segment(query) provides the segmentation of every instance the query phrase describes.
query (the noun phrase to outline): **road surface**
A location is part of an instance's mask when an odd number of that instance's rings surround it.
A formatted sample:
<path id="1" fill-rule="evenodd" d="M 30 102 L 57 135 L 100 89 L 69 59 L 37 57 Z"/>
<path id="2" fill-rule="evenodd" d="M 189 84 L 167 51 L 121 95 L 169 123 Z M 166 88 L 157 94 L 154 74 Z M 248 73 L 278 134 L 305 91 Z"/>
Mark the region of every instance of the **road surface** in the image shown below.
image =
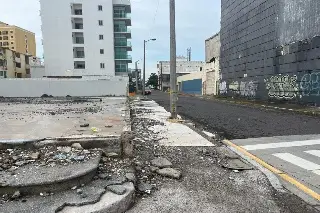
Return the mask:
<path id="1" fill-rule="evenodd" d="M 178 104 L 178 113 L 184 117 L 191 120 L 202 127 L 209 132 L 222 132 L 224 136 L 235 144 L 261 159 L 270 165 L 291 176 L 310 189 L 319 194 L 320 192 L 320 118 L 311 116 L 282 111 L 267 111 L 265 108 L 261 109 L 212 100 L 208 100 L 197 97 L 185 97 L 179 97 Z M 149 97 L 154 100 L 164 107 L 169 111 L 169 94 L 156 91 Z M 312 198 L 310 198 L 313 205 L 320 205 L 320 203 Z"/>

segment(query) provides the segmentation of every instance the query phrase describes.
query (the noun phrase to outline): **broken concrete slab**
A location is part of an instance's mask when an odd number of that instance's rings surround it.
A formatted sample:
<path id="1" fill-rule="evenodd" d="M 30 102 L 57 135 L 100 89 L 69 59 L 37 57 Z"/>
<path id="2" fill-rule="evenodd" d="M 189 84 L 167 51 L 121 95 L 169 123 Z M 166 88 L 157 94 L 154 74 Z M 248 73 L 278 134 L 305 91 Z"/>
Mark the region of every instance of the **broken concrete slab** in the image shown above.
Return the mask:
<path id="1" fill-rule="evenodd" d="M 131 183 L 126 183 L 122 185 L 126 190 L 126 192 L 122 195 L 115 195 L 115 194 L 111 192 L 107 192 L 103 194 L 99 202 L 93 203 L 95 204 L 91 204 L 80 206 L 66 206 L 60 211 L 57 212 L 62 213 L 85 213 L 83 212 L 90 213 L 104 212 L 113 213 L 117 213 L 124 212 L 130 208 L 134 201 L 135 194 L 134 191 L 134 185 Z"/>
<path id="2" fill-rule="evenodd" d="M 99 164 L 100 159 L 100 155 L 95 157 L 84 162 L 70 164 L 66 166 L 61 165 L 47 166 L 36 166 L 31 164 L 27 165 L 17 168 L 14 172 L 14 176 L 12 176 L 12 172 L 8 171 L 0 171 L 0 181 L 1 179 L 0 193 L 1 195 L 6 194 L 12 194 L 18 190 L 23 194 L 27 194 L 31 195 L 38 194 L 42 192 L 47 191 L 54 192 L 69 189 L 76 184 L 78 185 L 88 183 L 92 179 L 96 172 Z"/>
<path id="3" fill-rule="evenodd" d="M 159 158 L 153 159 L 151 162 L 152 165 L 159 168 L 167 168 L 172 166 L 172 163 L 168 160 L 166 158 L 160 157 Z"/>
<path id="4" fill-rule="evenodd" d="M 226 168 L 234 170 L 249 170 L 253 169 L 253 166 L 250 164 L 240 159 L 226 159 L 221 162 L 221 165 Z"/>
<path id="5" fill-rule="evenodd" d="M 120 185 L 110 185 L 112 186 L 107 186 L 107 190 L 108 190 L 118 195 L 122 195 L 126 192 L 126 188 L 124 186 Z"/>
<path id="6" fill-rule="evenodd" d="M 175 169 L 171 168 L 162 168 L 164 169 L 160 169 L 156 171 L 156 173 L 162 176 L 176 179 L 180 179 L 182 175 L 181 172 Z"/>

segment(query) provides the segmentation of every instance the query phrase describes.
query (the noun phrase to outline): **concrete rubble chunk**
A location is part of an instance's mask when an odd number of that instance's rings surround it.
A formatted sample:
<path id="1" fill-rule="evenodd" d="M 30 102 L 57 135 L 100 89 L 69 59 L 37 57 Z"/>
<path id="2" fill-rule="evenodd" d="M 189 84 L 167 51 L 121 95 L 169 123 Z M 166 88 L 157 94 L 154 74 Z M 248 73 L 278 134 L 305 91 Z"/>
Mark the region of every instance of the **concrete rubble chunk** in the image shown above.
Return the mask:
<path id="1" fill-rule="evenodd" d="M 119 157 L 119 154 L 112 152 L 107 152 L 105 149 L 103 152 L 103 156 L 111 158 L 115 158 Z"/>
<path id="2" fill-rule="evenodd" d="M 165 158 L 160 157 L 160 158 L 153 159 L 151 162 L 152 165 L 156 167 L 163 168 L 168 168 L 172 166 L 172 163 L 170 161 Z"/>
<path id="3" fill-rule="evenodd" d="M 150 166 L 150 170 L 151 172 L 155 172 L 160 169 L 158 167 Z"/>
<path id="4" fill-rule="evenodd" d="M 40 155 L 40 153 L 38 152 L 34 152 L 36 153 L 33 153 L 30 155 L 31 159 L 35 160 L 39 159 Z"/>
<path id="5" fill-rule="evenodd" d="M 63 147 L 57 147 L 57 150 L 61 152 L 67 153 L 71 152 L 71 147 L 67 146 Z"/>
<path id="6" fill-rule="evenodd" d="M 79 150 L 83 150 L 83 148 L 80 143 L 73 143 L 71 146 L 71 147 Z"/>
<path id="7" fill-rule="evenodd" d="M 151 186 L 153 185 L 144 182 L 140 182 L 137 187 L 138 191 L 145 193 L 146 193 L 150 194 L 153 187 Z"/>
<path id="8" fill-rule="evenodd" d="M 247 163 L 246 163 L 243 161 L 239 159 L 227 159 L 226 161 L 222 162 L 221 163 L 223 167 L 236 171 L 237 169 L 237 171 L 242 170 L 249 170 L 253 169 L 253 167 Z"/>
<path id="9" fill-rule="evenodd" d="M 161 175 L 162 176 L 176 179 L 180 179 L 181 177 L 181 172 L 175 169 L 171 168 L 165 168 L 157 170 L 157 174 Z"/>
<path id="10" fill-rule="evenodd" d="M 136 181 L 136 177 L 134 173 L 126 173 L 126 175 L 125 175 L 128 181 L 132 182 L 133 183 L 137 182 Z"/>
<path id="11" fill-rule="evenodd" d="M 17 199 L 22 196 L 21 195 L 20 191 L 15 191 L 15 193 L 13 194 L 11 198 L 13 199 Z"/>
<path id="12" fill-rule="evenodd" d="M 124 186 L 120 185 L 110 185 L 112 186 L 108 186 L 107 189 L 108 190 L 118 195 L 122 195 L 125 194 L 126 190 L 126 188 Z"/>

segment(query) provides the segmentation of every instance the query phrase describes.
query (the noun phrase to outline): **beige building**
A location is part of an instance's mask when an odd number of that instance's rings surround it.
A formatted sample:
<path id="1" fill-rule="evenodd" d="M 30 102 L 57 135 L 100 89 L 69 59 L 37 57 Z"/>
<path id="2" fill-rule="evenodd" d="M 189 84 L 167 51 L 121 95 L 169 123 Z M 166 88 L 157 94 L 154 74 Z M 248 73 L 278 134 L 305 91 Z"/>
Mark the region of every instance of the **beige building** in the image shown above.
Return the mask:
<path id="1" fill-rule="evenodd" d="M 7 24 L 2 22 L 0 22 L 0 47 L 3 46 L 1 47 L 7 48 L 16 52 L 26 55 L 36 56 L 36 47 L 35 34 L 31 32 L 16 26 Z"/>
<path id="2" fill-rule="evenodd" d="M 0 47 L 0 78 L 30 78 L 30 57 L 29 55 L 25 55 L 11 50 L 7 48 Z"/>

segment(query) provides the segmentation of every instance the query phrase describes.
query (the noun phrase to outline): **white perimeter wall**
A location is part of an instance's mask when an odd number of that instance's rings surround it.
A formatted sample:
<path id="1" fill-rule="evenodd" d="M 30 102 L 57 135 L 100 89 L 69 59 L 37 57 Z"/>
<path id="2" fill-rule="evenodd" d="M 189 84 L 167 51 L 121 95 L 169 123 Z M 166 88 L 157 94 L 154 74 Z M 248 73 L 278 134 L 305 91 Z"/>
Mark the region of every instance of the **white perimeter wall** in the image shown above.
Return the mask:
<path id="1" fill-rule="evenodd" d="M 43 35 L 44 54 L 46 66 L 46 74 L 52 76 L 79 75 L 115 75 L 114 50 L 113 17 L 113 2 L 110 0 L 40 0 L 41 6 L 42 31 Z M 76 16 L 71 15 L 71 3 L 78 3 L 82 4 L 83 15 L 78 17 L 84 18 L 83 19 L 84 30 L 72 30 L 71 18 Z M 86 61 L 86 69 L 74 69 L 73 47 L 84 47 L 85 51 L 85 59 L 80 59 Z M 72 32 L 84 32 L 84 45 L 73 45 Z M 98 11 L 98 5 L 103 5 L 103 11 Z M 103 26 L 98 26 L 98 20 L 103 20 Z M 99 40 L 99 34 L 104 34 L 104 40 Z M 100 63 L 105 63 L 105 69 L 100 69 Z M 104 54 L 100 54 L 100 49 L 104 49 Z M 71 70 L 71 72 L 67 72 L 67 70 Z"/>
<path id="2" fill-rule="evenodd" d="M 55 96 L 101 96 L 113 95 L 118 96 L 127 96 L 128 92 L 128 78 L 121 77 L 117 78 L 118 77 L 108 80 L 95 80 L 73 79 L 48 79 L 44 78 L 40 79 L 0 79 L 0 96 L 7 97 L 40 97 L 44 94 Z"/>

